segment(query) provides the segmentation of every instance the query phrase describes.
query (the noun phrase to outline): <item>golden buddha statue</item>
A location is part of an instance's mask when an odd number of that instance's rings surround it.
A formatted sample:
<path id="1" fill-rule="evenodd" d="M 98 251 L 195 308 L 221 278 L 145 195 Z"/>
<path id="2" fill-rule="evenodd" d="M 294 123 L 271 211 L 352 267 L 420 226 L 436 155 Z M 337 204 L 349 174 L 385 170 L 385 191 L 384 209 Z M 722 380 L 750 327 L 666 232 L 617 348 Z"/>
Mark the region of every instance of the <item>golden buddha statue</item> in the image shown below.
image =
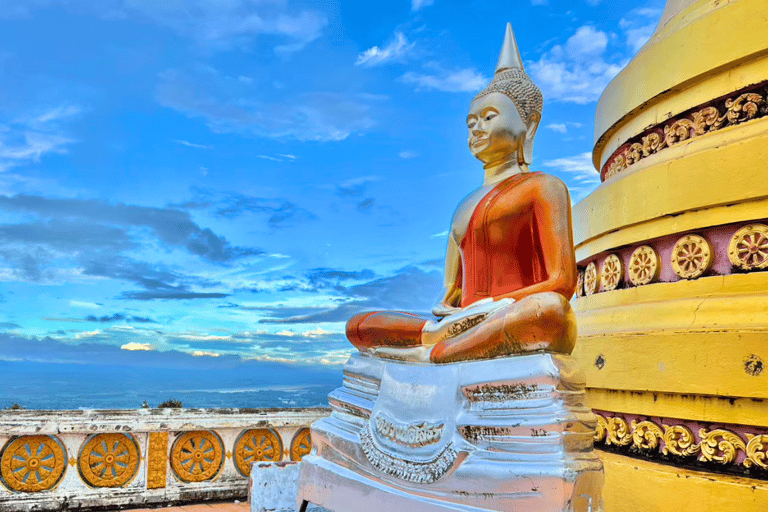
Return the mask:
<path id="1" fill-rule="evenodd" d="M 432 309 L 437 321 L 404 312 L 384 311 L 357 314 L 347 322 L 347 337 L 356 348 L 380 357 L 402 360 L 440 363 L 484 359 L 543 350 L 568 354 L 572 351 L 576 338 L 576 322 L 569 301 L 576 289 L 577 275 L 573 245 L 570 197 L 566 185 L 555 176 L 529 171 L 535 134 L 541 118 L 542 94 L 525 72 L 512 29 L 509 23 L 494 79 L 472 101 L 467 119 L 469 149 L 485 169 L 483 185 L 463 199 L 454 213 L 449 236 L 445 268 L 445 289 L 442 300 Z"/>

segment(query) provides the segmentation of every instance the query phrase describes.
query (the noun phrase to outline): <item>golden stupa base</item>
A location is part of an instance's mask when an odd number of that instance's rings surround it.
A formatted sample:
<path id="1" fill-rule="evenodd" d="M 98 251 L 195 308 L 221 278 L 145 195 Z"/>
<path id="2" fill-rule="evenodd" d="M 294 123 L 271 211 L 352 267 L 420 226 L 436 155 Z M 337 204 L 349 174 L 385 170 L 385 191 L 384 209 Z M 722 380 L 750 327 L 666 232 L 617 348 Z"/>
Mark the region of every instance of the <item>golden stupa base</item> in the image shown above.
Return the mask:
<path id="1" fill-rule="evenodd" d="M 605 452 L 600 452 L 605 468 L 606 479 L 603 491 L 603 495 L 606 511 L 671 511 L 722 512 L 726 511 L 753 512 L 765 512 L 768 501 L 768 481 L 689 470 Z"/>

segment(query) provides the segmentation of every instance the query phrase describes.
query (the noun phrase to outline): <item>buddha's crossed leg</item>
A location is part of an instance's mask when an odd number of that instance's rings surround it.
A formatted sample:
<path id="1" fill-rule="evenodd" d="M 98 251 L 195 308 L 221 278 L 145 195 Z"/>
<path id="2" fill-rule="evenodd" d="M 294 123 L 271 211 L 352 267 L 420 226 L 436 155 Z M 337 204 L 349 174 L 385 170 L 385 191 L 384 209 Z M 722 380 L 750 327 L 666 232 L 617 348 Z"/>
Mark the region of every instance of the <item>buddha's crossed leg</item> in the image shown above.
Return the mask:
<path id="1" fill-rule="evenodd" d="M 575 316 L 569 303 L 562 295 L 554 292 L 543 292 L 528 296 L 516 302 L 504 305 L 486 315 L 462 315 L 461 322 L 452 321 L 450 316 L 438 322 L 437 329 L 425 329 L 428 319 L 406 313 L 385 311 L 359 314 L 350 319 L 347 325 L 347 335 L 352 344 L 362 351 L 377 347 L 386 347 L 408 349 L 425 345 L 425 349 L 434 343 L 430 353 L 430 361 L 438 363 L 483 359 L 542 350 L 570 354 L 576 341 L 576 325 Z M 403 351 L 404 356 L 394 358 L 411 359 L 407 351 Z"/>

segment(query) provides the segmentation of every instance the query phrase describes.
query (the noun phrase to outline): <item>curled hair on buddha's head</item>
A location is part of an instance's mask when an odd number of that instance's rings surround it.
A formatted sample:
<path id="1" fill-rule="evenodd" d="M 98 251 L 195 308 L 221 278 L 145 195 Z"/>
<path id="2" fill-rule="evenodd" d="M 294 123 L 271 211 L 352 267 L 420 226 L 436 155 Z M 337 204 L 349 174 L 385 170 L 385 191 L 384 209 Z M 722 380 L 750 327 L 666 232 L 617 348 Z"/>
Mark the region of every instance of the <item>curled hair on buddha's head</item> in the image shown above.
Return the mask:
<path id="1" fill-rule="evenodd" d="M 528 124 L 540 121 L 543 105 L 543 97 L 540 90 L 525 72 L 522 61 L 512 29 L 511 24 L 508 23 L 502 48 L 494 77 L 488 86 L 476 95 L 473 101 L 492 93 L 501 93 L 509 97 L 515 104 L 522 119 Z"/>

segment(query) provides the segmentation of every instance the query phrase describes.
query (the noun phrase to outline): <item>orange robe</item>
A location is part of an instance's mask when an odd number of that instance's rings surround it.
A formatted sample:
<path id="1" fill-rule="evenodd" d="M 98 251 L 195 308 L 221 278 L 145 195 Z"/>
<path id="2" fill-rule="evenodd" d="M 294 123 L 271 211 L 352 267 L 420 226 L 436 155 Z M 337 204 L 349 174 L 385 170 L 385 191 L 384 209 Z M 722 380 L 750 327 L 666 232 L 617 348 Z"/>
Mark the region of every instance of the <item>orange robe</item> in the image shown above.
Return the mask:
<path id="1" fill-rule="evenodd" d="M 499 183 L 486 194 L 472 213 L 466 232 L 459 245 L 461 266 L 456 285 L 462 289 L 461 308 L 483 299 L 491 297 L 496 299 L 506 296 L 519 300 L 527 295 L 526 288 L 532 293 L 554 290 L 569 299 L 573 294 L 576 286 L 576 273 L 571 232 L 570 201 L 564 184 L 556 178 L 539 172 L 517 174 Z M 347 337 L 354 345 L 362 350 L 375 346 L 415 346 L 421 344 L 421 331 L 427 320 L 407 313 L 383 311 L 356 315 L 347 323 Z M 552 193 L 564 194 L 565 207 L 547 204 L 547 194 Z"/>

